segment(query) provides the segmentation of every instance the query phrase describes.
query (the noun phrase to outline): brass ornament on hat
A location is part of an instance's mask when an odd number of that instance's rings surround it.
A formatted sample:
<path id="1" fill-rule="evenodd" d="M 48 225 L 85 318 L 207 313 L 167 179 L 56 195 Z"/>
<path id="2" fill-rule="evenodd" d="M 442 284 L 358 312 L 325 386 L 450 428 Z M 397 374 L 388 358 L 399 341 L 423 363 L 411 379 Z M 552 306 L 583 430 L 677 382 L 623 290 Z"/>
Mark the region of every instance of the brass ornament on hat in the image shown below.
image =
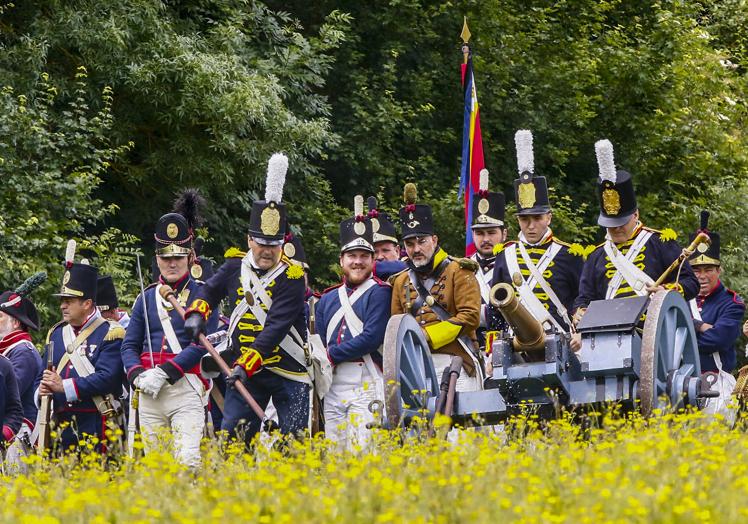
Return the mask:
<path id="1" fill-rule="evenodd" d="M 478 203 L 478 209 L 479 213 L 483 215 L 485 214 L 489 211 L 490 205 L 488 200 L 484 198 L 481 198 Z"/>
<path id="2" fill-rule="evenodd" d="M 707 243 L 701 243 L 697 246 L 697 250 L 701 253 L 705 253 L 708 250 L 709 246 Z"/>
<path id="3" fill-rule="evenodd" d="M 613 189 L 605 189 L 602 193 L 603 207 L 604 211 L 609 215 L 617 215 L 621 209 L 620 196 L 617 190 Z"/>
<path id="4" fill-rule="evenodd" d="M 190 272 L 192 277 L 196 279 L 200 279 L 202 277 L 203 273 L 203 269 L 201 265 L 196 263 L 191 268 Z"/>
<path id="5" fill-rule="evenodd" d="M 271 205 L 271 207 L 267 207 L 262 211 L 260 229 L 263 234 L 272 236 L 277 235 L 280 229 L 280 212 Z"/>
<path id="6" fill-rule="evenodd" d="M 525 209 L 531 208 L 535 205 L 536 201 L 536 189 L 534 184 L 530 181 L 531 182 L 524 182 L 519 184 L 518 189 L 518 198 L 520 206 Z"/>
<path id="7" fill-rule="evenodd" d="M 380 224 L 377 218 L 371 218 L 372 230 L 374 233 L 378 232 L 380 228 Z"/>
<path id="8" fill-rule="evenodd" d="M 168 237 L 168 238 L 173 239 L 177 237 L 179 232 L 179 229 L 176 223 L 169 223 L 166 229 L 166 233 Z"/>
<path id="9" fill-rule="evenodd" d="M 354 232 L 358 235 L 362 235 L 364 234 L 366 230 L 365 225 L 363 222 L 356 222 L 354 225 Z"/>
<path id="10" fill-rule="evenodd" d="M 71 277 L 70 271 L 66 271 L 63 277 L 62 283 L 64 287 L 67 283 L 68 283 Z"/>
<path id="11" fill-rule="evenodd" d="M 285 255 L 289 258 L 293 258 L 296 254 L 296 249 L 294 245 L 290 242 L 289 242 L 284 245 L 283 250 Z"/>

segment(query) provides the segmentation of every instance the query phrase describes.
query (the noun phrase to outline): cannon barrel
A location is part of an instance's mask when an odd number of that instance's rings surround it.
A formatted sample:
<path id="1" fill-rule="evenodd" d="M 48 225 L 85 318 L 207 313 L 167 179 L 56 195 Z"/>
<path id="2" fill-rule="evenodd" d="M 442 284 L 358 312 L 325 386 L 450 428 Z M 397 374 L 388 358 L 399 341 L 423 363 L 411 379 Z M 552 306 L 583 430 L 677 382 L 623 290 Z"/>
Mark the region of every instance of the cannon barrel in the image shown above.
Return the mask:
<path id="1" fill-rule="evenodd" d="M 545 348 L 545 332 L 541 323 L 531 315 L 521 303 L 515 294 L 514 289 L 511 285 L 504 283 L 499 283 L 491 288 L 489 298 L 492 305 L 498 309 L 511 327 L 514 333 L 513 344 L 514 350 L 520 352 L 539 350 Z"/>

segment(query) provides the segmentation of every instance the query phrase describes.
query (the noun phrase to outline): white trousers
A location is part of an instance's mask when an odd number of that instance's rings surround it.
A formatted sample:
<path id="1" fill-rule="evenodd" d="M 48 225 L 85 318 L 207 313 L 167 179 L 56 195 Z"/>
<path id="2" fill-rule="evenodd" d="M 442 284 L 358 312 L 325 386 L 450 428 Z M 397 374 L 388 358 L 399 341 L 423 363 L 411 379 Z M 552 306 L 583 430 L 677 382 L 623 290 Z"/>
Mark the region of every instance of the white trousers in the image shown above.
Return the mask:
<path id="1" fill-rule="evenodd" d="M 172 385 L 165 384 L 160 391 L 157 399 L 142 393 L 139 398 L 139 407 L 140 427 L 146 454 L 157 446 L 159 436 L 163 434 L 166 428 L 172 431 L 174 449 L 176 457 L 181 463 L 190 467 L 197 467 L 201 464 L 200 445 L 205 426 L 205 414 L 203 402 L 204 388 L 201 382 L 193 379 L 191 383 L 185 376 Z"/>
<path id="2" fill-rule="evenodd" d="M 478 374 L 478 370 L 476 368 L 476 376 L 470 377 L 464 367 L 457 380 L 456 387 L 456 391 L 476 391 L 482 389 Z M 437 381 L 440 382 L 445 368 L 449 367 L 451 363 L 452 355 L 446 354 L 436 354 L 432 353 L 432 358 L 436 372 Z"/>
<path id="3" fill-rule="evenodd" d="M 375 377 L 371 376 L 365 364 L 361 362 L 345 362 L 334 367 L 333 378 L 330 389 L 324 398 L 325 433 L 328 439 L 336 443 L 338 448 L 342 450 L 351 450 L 357 445 L 363 448 L 367 446 L 371 436 L 371 429 L 367 428 L 367 424 L 374 421 L 374 416 L 369 409 L 370 402 L 383 399 L 378 397 Z"/>

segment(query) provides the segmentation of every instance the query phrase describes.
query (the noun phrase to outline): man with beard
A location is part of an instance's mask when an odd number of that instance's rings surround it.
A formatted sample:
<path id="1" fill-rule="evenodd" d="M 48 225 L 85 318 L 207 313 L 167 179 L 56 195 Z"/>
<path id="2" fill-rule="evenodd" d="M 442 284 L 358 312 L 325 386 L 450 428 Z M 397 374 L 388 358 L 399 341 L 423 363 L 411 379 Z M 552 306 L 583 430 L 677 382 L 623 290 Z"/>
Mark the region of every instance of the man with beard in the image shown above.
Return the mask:
<path id="1" fill-rule="evenodd" d="M 480 172 L 479 192 L 473 196 L 472 207 L 473 223 L 471 227 L 472 233 L 472 240 L 476 251 L 470 258 L 477 263 L 476 278 L 480 286 L 481 298 L 481 309 L 480 326 L 477 332 L 478 341 L 482 349 L 491 349 L 486 347 L 487 317 L 487 310 L 490 306 L 489 298 L 496 257 L 494 250 L 499 250 L 506 240 L 507 232 L 504 222 L 505 206 L 505 198 L 502 192 L 489 192 L 488 187 L 488 171 L 484 169 Z"/>
<path id="2" fill-rule="evenodd" d="M 235 249 L 216 273 L 201 289 L 186 314 L 185 328 L 195 340 L 203 332 L 211 311 L 226 297 L 234 307 L 229 323 L 230 350 L 223 357 L 234 371 L 227 381 L 229 386 L 240 379 L 263 410 L 271 399 L 278 414 L 279 428 L 282 434 L 300 435 L 307 427 L 309 415 L 310 373 L 311 358 L 308 354 L 306 335 L 304 268 L 290 260 L 282 251 L 286 227 L 286 207 L 281 198 L 289 161 L 285 155 L 275 153 L 269 161 L 265 197 L 252 204 L 248 236 L 249 251 L 245 254 Z M 262 422 L 233 386 L 226 391 L 222 428 L 234 435 L 241 429 L 248 444 L 259 431 Z M 209 372 L 218 370 L 210 355 L 203 359 L 203 369 Z"/>
<path id="3" fill-rule="evenodd" d="M 534 157 L 531 131 L 521 130 L 515 134 L 519 178 L 514 181 L 515 194 L 520 232 L 517 240 L 496 248 L 497 256 L 493 275 L 492 286 L 501 283 L 514 284 L 521 304 L 548 330 L 568 333 L 571 329 L 570 312 L 578 292 L 578 284 L 583 264 L 584 249 L 579 245 L 571 245 L 561 241 L 555 237 L 551 228 L 552 214 L 546 177 L 534 175 Z M 491 305 L 491 322 L 493 329 L 505 329 L 506 325 L 499 312 Z"/>
<path id="4" fill-rule="evenodd" d="M 371 221 L 363 213 L 363 197 L 357 195 L 354 206 L 354 217 L 340 223 L 340 263 L 343 274 L 343 283 L 328 289 L 324 292 L 317 307 L 318 331 L 327 348 L 328 358 L 334 367 L 332 384 L 324 399 L 324 408 L 326 435 L 341 448 L 351 450 L 355 445 L 365 446 L 371 433 L 366 425 L 374 420 L 368 405 L 374 400 L 384 401 L 381 348 L 387 323 L 390 317 L 391 287 L 373 275 L 374 252 Z"/>
<path id="5" fill-rule="evenodd" d="M 462 357 L 464 371 L 458 379 L 457 388 L 460 392 L 482 389 L 482 367 L 475 333 L 480 321 L 480 289 L 475 275 L 478 265 L 470 259 L 453 259 L 439 246 L 438 237 L 434 232 L 431 206 L 417 203 L 416 185 L 410 183 L 405 186 L 405 206 L 399 211 L 403 240 L 408 257 L 408 269 L 390 278 L 392 285 L 392 314 L 411 313 L 421 326 L 429 345 L 438 377 L 450 365 L 452 355 Z"/>

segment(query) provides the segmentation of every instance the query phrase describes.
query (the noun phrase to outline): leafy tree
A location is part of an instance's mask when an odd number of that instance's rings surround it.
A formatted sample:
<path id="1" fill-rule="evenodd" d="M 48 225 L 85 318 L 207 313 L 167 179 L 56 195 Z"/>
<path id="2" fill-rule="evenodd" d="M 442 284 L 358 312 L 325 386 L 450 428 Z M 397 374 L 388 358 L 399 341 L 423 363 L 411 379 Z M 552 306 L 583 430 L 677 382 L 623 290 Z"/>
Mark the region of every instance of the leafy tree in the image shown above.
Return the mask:
<path id="1" fill-rule="evenodd" d="M 46 74 L 41 74 L 38 84 L 23 94 L 7 86 L 0 91 L 0 179 L 2 183 L 0 198 L 0 280 L 3 289 L 13 289 L 32 273 L 42 270 L 48 273 L 48 282 L 31 297 L 41 310 L 44 326 L 58 319 L 57 302 L 51 295 L 59 286 L 67 238 L 87 236 L 79 255 L 89 257 L 93 263 L 100 265 L 102 273 L 113 274 L 115 278 L 131 274 L 134 237 L 103 224 L 119 210 L 115 204 L 106 204 L 94 195 L 111 165 L 127 152 L 132 144 L 114 145 L 110 139 L 114 123 L 111 110 L 112 98 L 110 87 L 105 87 L 100 95 L 100 109 L 94 111 L 89 107 L 86 95 L 89 87 L 85 70 L 79 67 L 71 97 L 61 97 Z M 124 300 L 133 299 L 132 287 L 122 287 L 120 291 Z M 123 277 L 118 283 L 127 284 Z"/>

